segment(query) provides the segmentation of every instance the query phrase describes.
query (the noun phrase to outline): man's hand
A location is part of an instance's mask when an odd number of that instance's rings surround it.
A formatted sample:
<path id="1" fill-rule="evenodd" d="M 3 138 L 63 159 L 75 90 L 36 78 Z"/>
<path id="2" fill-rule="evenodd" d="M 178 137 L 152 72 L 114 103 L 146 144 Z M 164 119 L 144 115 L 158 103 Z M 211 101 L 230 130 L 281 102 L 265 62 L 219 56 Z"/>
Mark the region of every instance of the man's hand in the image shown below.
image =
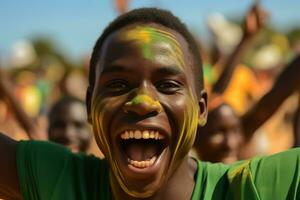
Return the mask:
<path id="1" fill-rule="evenodd" d="M 244 33 L 246 37 L 249 36 L 255 35 L 256 33 L 264 27 L 267 21 L 269 14 L 260 6 L 258 0 L 251 8 L 248 12 L 245 18 L 245 22 Z"/>

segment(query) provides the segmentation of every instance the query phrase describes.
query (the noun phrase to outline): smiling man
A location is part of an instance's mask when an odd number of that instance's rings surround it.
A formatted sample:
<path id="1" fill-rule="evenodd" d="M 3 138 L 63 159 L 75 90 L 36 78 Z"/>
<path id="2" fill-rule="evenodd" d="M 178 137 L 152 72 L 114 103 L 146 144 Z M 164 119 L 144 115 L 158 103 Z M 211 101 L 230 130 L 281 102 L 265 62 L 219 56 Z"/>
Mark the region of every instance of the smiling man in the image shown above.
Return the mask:
<path id="1" fill-rule="evenodd" d="M 92 124 L 97 143 L 107 159 L 103 160 L 81 154 L 75 154 L 57 145 L 45 142 L 14 141 L 0 134 L 0 157 L 3 162 L 0 166 L 0 197 L 21 198 L 26 200 L 45 199 L 115 199 L 120 200 L 145 199 L 149 200 L 170 199 L 182 200 L 215 199 L 285 199 L 289 197 L 297 199 L 299 172 L 299 151 L 295 150 L 271 157 L 259 158 L 229 166 L 205 163 L 187 156 L 194 142 L 197 128 L 205 124 L 207 112 L 207 99 L 203 84 L 202 66 L 196 42 L 186 28 L 177 18 L 167 11 L 150 8 L 134 10 L 119 17 L 107 27 L 97 42 L 92 55 L 87 100 L 88 120 Z"/>
<path id="2" fill-rule="evenodd" d="M 181 173 L 180 179 L 176 177 L 173 183 L 181 184 L 183 180 L 192 186 L 188 189 L 184 189 L 182 193 L 187 197 L 191 196 L 194 182 L 192 174 L 196 172 L 196 164 L 194 160 L 189 160 L 186 155 L 192 145 L 199 120 L 205 121 L 206 115 L 206 96 L 201 82 L 198 83 L 191 66 L 195 65 L 186 40 L 176 31 L 155 23 L 136 23 L 120 28 L 109 35 L 102 44 L 101 55 L 95 63 L 95 79 L 89 91 L 88 98 L 88 107 L 90 115 L 90 120 L 94 127 L 98 144 L 104 151 L 112 169 L 111 183 L 114 185 L 113 189 L 115 194 L 129 194 L 135 197 L 148 197 L 154 195 L 171 177 L 175 173 Z M 199 65 L 197 74 L 202 73 Z"/>

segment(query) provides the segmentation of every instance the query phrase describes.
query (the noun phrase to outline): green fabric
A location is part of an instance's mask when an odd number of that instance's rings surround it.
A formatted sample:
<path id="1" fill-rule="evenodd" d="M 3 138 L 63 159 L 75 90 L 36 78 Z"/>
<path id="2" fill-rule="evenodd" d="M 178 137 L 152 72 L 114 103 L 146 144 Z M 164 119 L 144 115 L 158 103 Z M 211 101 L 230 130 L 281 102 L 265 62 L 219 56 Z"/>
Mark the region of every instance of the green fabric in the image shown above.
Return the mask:
<path id="1" fill-rule="evenodd" d="M 24 200 L 94 200 L 110 199 L 110 191 L 108 177 L 109 172 L 107 164 L 105 160 L 100 160 L 93 156 L 88 156 L 81 154 L 74 154 L 65 148 L 59 145 L 53 143 L 32 141 L 30 142 L 20 141 L 17 146 L 17 164 L 19 181 Z"/>
<path id="2" fill-rule="evenodd" d="M 111 194 L 108 177 L 109 172 L 107 162 L 92 156 L 88 156 L 81 154 L 74 154 L 62 147 L 58 145 L 46 142 L 29 141 L 31 142 L 20 141 L 17 147 L 17 162 L 20 186 L 25 200 L 95 200 L 107 200 L 111 199 Z M 193 194 L 192 200 L 228 199 L 251 200 L 267 200 L 300 199 L 300 191 L 299 187 L 300 179 L 299 170 L 300 158 L 300 149 L 293 149 L 282 153 L 267 157 L 255 158 L 251 160 L 239 162 L 233 165 L 228 166 L 221 164 L 214 164 L 198 161 L 198 168 L 195 178 L 196 183 Z"/>
<path id="3" fill-rule="evenodd" d="M 300 148 L 294 149 L 270 156 L 264 157 L 258 157 L 250 160 L 237 162 L 238 163 L 228 166 L 221 164 L 214 164 L 198 161 L 198 169 L 196 183 L 192 200 L 228 199 L 245 200 L 293 200 L 300 199 L 300 171 Z"/>

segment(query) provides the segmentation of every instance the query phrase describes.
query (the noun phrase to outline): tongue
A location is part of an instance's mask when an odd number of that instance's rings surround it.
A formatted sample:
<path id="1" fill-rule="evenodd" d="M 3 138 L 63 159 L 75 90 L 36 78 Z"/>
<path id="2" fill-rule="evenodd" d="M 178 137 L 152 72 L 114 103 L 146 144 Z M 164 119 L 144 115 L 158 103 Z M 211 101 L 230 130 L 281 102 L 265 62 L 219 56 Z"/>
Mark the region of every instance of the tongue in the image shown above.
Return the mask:
<path id="1" fill-rule="evenodd" d="M 125 151 L 128 157 L 132 160 L 138 161 L 147 160 L 151 159 L 151 158 L 159 153 L 159 145 L 154 143 L 154 142 L 140 140 L 136 140 L 127 144 L 125 148 Z"/>

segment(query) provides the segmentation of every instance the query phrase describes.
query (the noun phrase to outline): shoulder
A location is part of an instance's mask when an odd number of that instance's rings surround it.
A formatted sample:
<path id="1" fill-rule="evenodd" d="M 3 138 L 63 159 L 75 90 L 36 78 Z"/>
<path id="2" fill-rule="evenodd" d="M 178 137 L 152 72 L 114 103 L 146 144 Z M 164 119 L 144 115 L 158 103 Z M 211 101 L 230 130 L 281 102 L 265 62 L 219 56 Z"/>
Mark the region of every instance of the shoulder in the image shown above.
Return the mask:
<path id="1" fill-rule="evenodd" d="M 94 188 L 99 186 L 99 184 L 104 181 L 108 182 L 108 166 L 105 161 L 91 155 L 79 154 L 75 154 L 63 147 L 63 146 L 48 142 L 34 141 L 22 141 L 17 144 L 17 164 L 20 186 L 25 199 L 34 199 L 33 196 L 38 196 L 42 199 L 47 199 L 52 195 L 64 194 L 72 199 L 74 199 L 72 195 L 79 194 L 91 194 L 96 195 L 98 190 Z"/>
<path id="2" fill-rule="evenodd" d="M 198 160 L 197 161 L 198 167 L 196 176 L 197 178 L 196 180 L 210 185 L 214 185 L 218 183 L 220 180 L 224 178 L 224 175 L 226 175 L 228 171 L 229 168 L 230 167 L 221 163 L 215 163 L 205 162 Z"/>
<path id="3" fill-rule="evenodd" d="M 197 161 L 198 167 L 197 172 L 195 176 L 195 186 L 193 195 L 193 199 L 224 199 L 222 198 L 226 195 L 227 183 L 227 179 L 226 175 L 229 168 L 230 167 L 221 163 L 215 163 L 205 162 L 198 160 Z"/>
<path id="4" fill-rule="evenodd" d="M 288 195 L 296 195 L 296 192 L 298 189 L 300 174 L 300 168 L 299 170 L 300 162 L 300 148 L 293 149 L 269 156 L 257 157 L 252 159 L 240 162 L 231 166 L 228 172 L 228 179 L 230 187 L 229 192 L 235 197 L 238 193 L 241 195 L 249 195 L 258 196 L 262 199 L 290 199 Z"/>
<path id="5" fill-rule="evenodd" d="M 16 155 L 17 157 L 17 165 L 38 165 L 38 167 L 51 167 L 52 171 L 56 168 L 60 168 L 64 166 L 72 164 L 73 165 L 95 165 L 103 163 L 100 159 L 92 155 L 87 155 L 80 153 L 73 153 L 68 149 L 58 144 L 50 142 L 44 141 L 20 141 L 17 145 Z"/>

